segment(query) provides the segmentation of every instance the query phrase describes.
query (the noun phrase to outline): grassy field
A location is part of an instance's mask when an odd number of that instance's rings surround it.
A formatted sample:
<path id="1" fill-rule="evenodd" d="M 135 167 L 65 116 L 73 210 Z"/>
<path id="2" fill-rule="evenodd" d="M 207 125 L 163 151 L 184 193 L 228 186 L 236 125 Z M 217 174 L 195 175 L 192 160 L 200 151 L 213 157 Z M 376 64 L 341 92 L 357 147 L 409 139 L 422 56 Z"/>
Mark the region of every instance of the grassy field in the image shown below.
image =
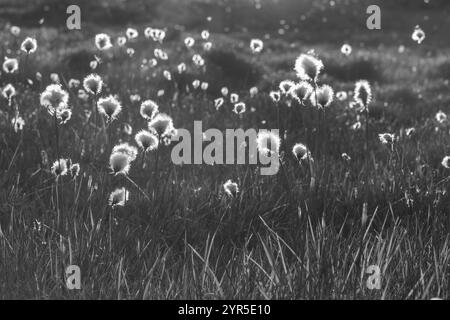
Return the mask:
<path id="1" fill-rule="evenodd" d="M 98 1 L 78 1 L 82 11 L 82 30 L 67 31 L 65 8 L 74 1 L 15 1 L 0 2 L 0 57 L 18 58 L 20 70 L 11 74 L 1 70 L 0 89 L 11 83 L 17 91 L 11 102 L 0 96 L 0 299 L 413 299 L 450 298 L 450 225 L 449 170 L 440 163 L 449 154 L 450 124 L 446 118 L 437 120 L 437 112 L 450 113 L 450 66 L 448 34 L 450 6 L 443 1 L 378 2 L 382 10 L 382 30 L 367 30 L 367 1 L 301 1 L 295 0 L 261 1 L 261 9 L 255 9 L 255 1 Z M 286 129 L 280 150 L 282 166 L 277 175 L 261 176 L 257 165 L 174 165 L 170 159 L 173 143 L 142 155 L 141 149 L 128 175 L 112 175 L 109 160 L 114 146 L 125 141 L 136 146 L 135 134 L 149 125 L 139 114 L 142 100 L 156 100 L 160 111 L 173 117 L 174 127 L 192 130 L 194 120 L 202 120 L 203 128 Z M 299 81 L 293 67 L 298 56 L 311 50 L 323 61 L 324 69 L 319 78 L 319 85 L 328 84 L 337 92 L 347 92 L 347 99 L 336 99 L 322 112 L 308 101 L 302 106 L 286 95 L 276 104 L 269 95 L 284 80 Z M 40 95 L 51 82 L 51 74 L 56 73 L 63 88 L 68 92 L 72 117 L 66 124 L 58 124 L 57 135 L 53 118 L 40 103 Z M 117 96 L 123 108 L 117 119 L 104 127 L 92 104 L 111 94 Z M 83 99 L 76 88 L 68 86 L 70 79 L 81 80 L 90 73 L 98 73 L 105 83 L 101 95 Z M 356 80 L 368 80 L 373 92 L 366 133 L 366 114 L 351 107 Z M 291 148 L 300 141 L 312 151 L 317 185 L 311 189 L 309 165 L 294 158 Z M 70 159 L 81 166 L 80 175 L 55 177 L 50 170 L 57 158 Z M 224 86 L 246 103 L 246 112 L 236 115 L 227 95 L 224 105 L 216 111 L 214 104 Z M 78 264 L 81 271 L 81 290 L 67 290 L 65 282 L 65 267 Z M 366 269 L 373 264 L 380 268 L 381 289 L 368 289 Z M 111 191 L 124 187 L 130 192 L 125 206 L 108 206 Z M 166 28 L 166 37 L 161 44 L 143 36 L 145 27 Z M 112 36 L 113 49 L 98 51 L 93 40 L 99 32 Z M 115 42 L 129 26 L 137 29 L 140 35 L 120 48 Z M 36 37 L 38 49 L 29 56 L 19 48 L 26 36 Z M 416 24 L 422 27 L 427 37 L 420 45 L 410 38 Z M 264 41 L 264 51 L 253 55 L 248 44 L 254 37 Z M 169 58 L 151 67 L 155 47 L 165 50 Z M 236 196 L 229 196 L 222 185 L 231 178 L 240 188 Z M 397 140 L 391 145 L 381 144 L 378 134 L 393 133 Z M 15 109 L 24 121 L 23 130 L 14 130 Z M 205 67 L 196 67 L 191 58 L 198 53 L 205 59 Z M 353 46 L 349 57 L 340 52 L 344 42 Z M 195 80 L 209 83 L 206 91 L 192 85 Z M 189 36 L 197 41 L 190 49 L 183 42 Z M 201 30 L 210 30 L 210 40 L 202 40 Z M 11 25 L 22 27 L 19 35 L 12 35 Z M 178 74 L 178 64 L 185 62 L 187 71 Z M 259 92 L 252 97 L 248 90 L 256 86 Z M 213 43 L 210 51 L 202 47 L 206 41 Z M 172 73 L 171 81 L 164 77 L 164 70 Z"/>

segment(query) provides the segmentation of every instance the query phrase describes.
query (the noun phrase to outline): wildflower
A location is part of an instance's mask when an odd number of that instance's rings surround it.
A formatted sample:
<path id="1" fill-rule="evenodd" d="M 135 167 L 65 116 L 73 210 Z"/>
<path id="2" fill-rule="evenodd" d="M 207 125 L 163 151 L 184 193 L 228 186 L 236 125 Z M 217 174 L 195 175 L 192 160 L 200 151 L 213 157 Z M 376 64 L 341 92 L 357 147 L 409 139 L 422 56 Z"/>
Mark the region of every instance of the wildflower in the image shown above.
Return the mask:
<path id="1" fill-rule="evenodd" d="M 72 177 L 77 177 L 79 175 L 80 169 L 80 165 L 77 163 L 73 164 L 69 167 L 69 172 Z"/>
<path id="2" fill-rule="evenodd" d="M 22 117 L 18 116 L 12 119 L 12 124 L 16 133 L 19 131 L 23 130 L 23 126 L 25 125 L 25 122 Z"/>
<path id="3" fill-rule="evenodd" d="M 144 30 L 144 34 L 146 38 L 152 38 L 154 42 L 155 41 L 162 43 L 166 35 L 166 34 L 164 30 L 152 28 L 149 27 Z"/>
<path id="4" fill-rule="evenodd" d="M 83 81 L 83 86 L 86 92 L 91 94 L 93 95 L 97 95 L 101 93 L 103 85 L 103 82 L 101 78 L 98 74 L 91 74 L 87 76 L 86 76 Z"/>
<path id="5" fill-rule="evenodd" d="M 113 152 L 110 157 L 109 163 L 114 175 L 123 174 L 128 174 L 130 167 L 130 163 L 131 161 L 130 156 L 124 153 L 120 152 Z"/>
<path id="6" fill-rule="evenodd" d="M 309 97 L 313 90 L 312 86 L 307 82 L 305 81 L 301 81 L 300 83 L 294 84 L 288 92 L 288 93 L 291 97 L 295 99 L 301 104 L 303 104 L 305 100 Z"/>
<path id="7" fill-rule="evenodd" d="M 11 101 L 12 97 L 16 95 L 16 91 L 14 86 L 12 84 L 8 83 L 3 89 L 2 91 L 2 95 L 8 100 Z"/>
<path id="8" fill-rule="evenodd" d="M 258 133 L 257 138 L 257 148 L 261 154 L 269 155 L 273 154 L 278 155 L 279 153 L 280 146 L 281 142 L 279 136 L 275 133 L 270 131 L 264 130 L 262 130 Z"/>
<path id="9" fill-rule="evenodd" d="M 67 164 L 67 160 L 65 159 L 59 159 L 54 162 L 51 168 L 51 172 L 55 177 L 63 176 L 67 175 L 68 171 Z"/>
<path id="10" fill-rule="evenodd" d="M 250 43 L 250 46 L 252 53 L 260 53 L 263 49 L 264 46 L 262 41 L 259 39 L 252 39 Z"/>
<path id="11" fill-rule="evenodd" d="M 203 40 L 208 40 L 210 36 L 210 34 L 208 30 L 204 30 L 201 32 L 201 36 Z"/>
<path id="12" fill-rule="evenodd" d="M 136 159 L 138 152 L 137 148 L 127 143 L 122 143 L 113 147 L 112 153 L 121 153 L 125 154 L 130 158 L 130 162 L 134 161 Z"/>
<path id="13" fill-rule="evenodd" d="M 230 96 L 230 102 L 234 104 L 235 102 L 236 104 L 239 100 L 239 95 L 235 93 L 232 93 Z"/>
<path id="14" fill-rule="evenodd" d="M 393 134 L 387 133 L 383 133 L 378 135 L 379 137 L 380 142 L 383 144 L 390 144 L 392 145 L 395 141 L 395 135 Z"/>
<path id="15" fill-rule="evenodd" d="M 184 40 L 184 45 L 185 43 L 186 47 L 191 48 L 193 45 L 194 47 L 195 41 L 192 37 L 188 37 Z"/>
<path id="16" fill-rule="evenodd" d="M 195 54 L 192 59 L 195 65 L 199 67 L 204 66 L 205 62 L 203 58 L 200 56 L 201 55 Z"/>
<path id="17" fill-rule="evenodd" d="M 269 95 L 274 102 L 277 103 L 279 102 L 281 98 L 281 94 L 280 91 L 271 91 Z"/>
<path id="18" fill-rule="evenodd" d="M 123 130 L 125 134 L 130 135 L 133 133 L 133 129 L 131 125 L 127 123 L 126 122 L 123 126 Z"/>
<path id="19" fill-rule="evenodd" d="M 425 38 L 425 32 L 417 25 L 414 30 L 412 34 L 411 38 L 419 44 L 421 44 Z"/>
<path id="20" fill-rule="evenodd" d="M 212 47 L 212 42 L 205 42 L 203 45 L 204 50 L 206 51 L 210 51 Z"/>
<path id="21" fill-rule="evenodd" d="M 29 37 L 28 37 L 22 42 L 21 46 L 21 50 L 28 54 L 34 53 L 36 51 L 37 47 L 37 43 L 36 39 Z"/>
<path id="22" fill-rule="evenodd" d="M 61 108 L 63 109 L 59 110 L 57 116 L 59 120 L 60 118 L 60 123 L 63 124 L 67 123 L 71 118 L 72 114 L 72 111 L 68 108 Z"/>
<path id="23" fill-rule="evenodd" d="M 295 63 L 295 68 L 293 69 L 297 72 L 297 76 L 302 80 L 312 81 L 317 82 L 317 78 L 324 66 L 323 65 L 322 61 L 309 54 L 301 54 L 297 59 Z"/>
<path id="24" fill-rule="evenodd" d="M 218 98 L 214 100 L 214 104 L 216 109 L 218 110 L 224 103 L 224 98 L 220 97 L 222 98 Z"/>
<path id="25" fill-rule="evenodd" d="M 256 87 L 252 87 L 249 91 L 251 99 L 252 98 L 254 98 L 258 93 L 258 88 Z"/>
<path id="26" fill-rule="evenodd" d="M 127 38 L 123 36 L 119 36 L 121 37 L 118 37 L 117 42 L 118 46 L 122 47 L 123 46 L 126 44 L 127 40 Z"/>
<path id="27" fill-rule="evenodd" d="M 78 92 L 78 98 L 84 101 L 87 101 L 89 97 L 85 90 L 81 89 L 79 89 Z"/>
<path id="28" fill-rule="evenodd" d="M 302 143 L 298 143 L 293 146 L 292 152 L 298 161 L 303 161 L 311 159 L 311 154 L 307 147 L 303 144 Z"/>
<path id="29" fill-rule="evenodd" d="M 169 81 L 173 80 L 172 79 L 171 73 L 169 71 L 165 70 L 163 72 L 163 76 Z"/>
<path id="30" fill-rule="evenodd" d="M 412 128 L 408 128 L 405 130 L 406 136 L 407 136 L 409 137 L 413 135 L 415 131 L 415 128 L 411 127 Z"/>
<path id="31" fill-rule="evenodd" d="M 169 133 L 174 127 L 173 126 L 173 121 L 171 117 L 166 114 L 162 113 L 159 113 L 149 122 L 148 127 L 149 125 L 149 130 L 155 134 L 160 138 L 165 135 Z"/>
<path id="32" fill-rule="evenodd" d="M 118 114 L 122 111 L 122 107 L 120 103 L 116 98 L 111 95 L 109 97 L 105 98 L 100 98 L 97 104 L 97 106 L 99 113 L 105 115 L 105 118 L 106 116 L 108 122 L 110 122 L 117 118 Z"/>
<path id="33" fill-rule="evenodd" d="M 328 85 L 324 85 L 318 88 L 317 87 L 317 92 L 313 94 L 310 95 L 310 99 L 312 104 L 320 108 L 324 108 L 329 106 L 333 100 L 334 96 L 334 92 L 332 88 Z M 317 102 L 316 99 L 316 93 L 317 95 Z"/>
<path id="34" fill-rule="evenodd" d="M 134 55 L 135 51 L 133 48 L 127 48 L 126 51 L 127 54 L 131 57 Z"/>
<path id="35" fill-rule="evenodd" d="M 360 121 L 358 121 L 352 125 L 351 128 L 352 130 L 356 130 L 355 131 L 360 129 L 362 125 Z"/>
<path id="36" fill-rule="evenodd" d="M 352 47 L 348 44 L 343 44 L 341 48 L 341 53 L 347 56 L 349 56 L 352 52 Z"/>
<path id="37" fill-rule="evenodd" d="M 108 203 L 113 209 L 119 206 L 125 206 L 125 205 L 129 198 L 129 191 L 124 188 L 118 188 L 111 193 L 109 199 L 108 198 Z"/>
<path id="38" fill-rule="evenodd" d="M 73 78 L 69 80 L 68 84 L 69 88 L 78 88 L 80 84 L 80 80 L 74 79 Z"/>
<path id="39" fill-rule="evenodd" d="M 158 138 L 153 134 L 145 130 L 142 130 L 136 134 L 135 138 L 136 142 L 140 148 L 142 148 L 144 152 L 151 151 L 157 148 L 158 148 L 159 142 Z"/>
<path id="40" fill-rule="evenodd" d="M 450 156 L 445 156 L 442 161 L 441 163 L 443 167 L 444 166 L 446 169 L 450 169 Z"/>
<path id="41" fill-rule="evenodd" d="M 340 91 L 336 94 L 336 98 L 340 101 L 343 101 L 347 99 L 348 96 L 346 92 L 344 91 Z"/>
<path id="42" fill-rule="evenodd" d="M 192 84 L 194 88 L 195 89 L 196 89 L 200 86 L 201 82 L 198 80 L 194 80 Z"/>
<path id="43" fill-rule="evenodd" d="M 237 102 L 234 106 L 233 112 L 239 115 L 240 114 L 244 113 L 246 110 L 246 104 L 243 102 L 239 102 L 238 104 Z"/>
<path id="44" fill-rule="evenodd" d="M 10 30 L 11 32 L 14 36 L 18 36 L 19 35 L 21 31 L 20 27 L 16 26 L 11 26 Z"/>
<path id="45" fill-rule="evenodd" d="M 62 89 L 61 85 L 57 84 L 52 84 L 47 86 L 44 92 L 40 96 L 40 104 L 48 109 L 51 115 L 59 108 L 64 108 L 67 106 L 69 97 L 67 92 Z"/>
<path id="46" fill-rule="evenodd" d="M 136 29 L 132 28 L 127 28 L 126 32 L 125 32 L 128 39 L 134 39 L 138 37 L 138 31 Z"/>
<path id="47" fill-rule="evenodd" d="M 140 109 L 140 113 L 143 118 L 149 121 L 155 117 L 159 110 L 159 107 L 154 101 L 150 100 L 144 100 L 146 101 L 142 102 Z"/>
<path id="48" fill-rule="evenodd" d="M 227 180 L 224 184 L 223 187 L 225 191 L 229 196 L 236 197 L 239 192 L 239 189 L 237 183 L 232 182 L 231 180 Z"/>
<path id="49" fill-rule="evenodd" d="M 356 83 L 355 87 L 354 96 L 354 100 L 359 103 L 366 108 L 367 108 L 370 103 L 372 98 L 372 94 L 370 84 L 365 80 L 361 80 Z"/>
<path id="50" fill-rule="evenodd" d="M 445 122 L 446 120 L 447 122 L 447 116 L 444 112 L 440 111 L 438 111 L 435 116 L 436 121 L 440 123 L 441 124 Z"/>
<path id="51" fill-rule="evenodd" d="M 138 94 L 134 94 L 130 95 L 130 101 L 133 102 L 139 102 L 141 100 L 141 96 Z"/>
<path id="52" fill-rule="evenodd" d="M 98 65 L 98 61 L 94 60 L 93 60 L 91 61 L 90 61 L 89 65 L 92 70 L 95 70 L 96 69 Z"/>
<path id="53" fill-rule="evenodd" d="M 98 49 L 102 51 L 110 49 L 112 46 L 111 40 L 110 36 L 104 33 L 100 33 L 95 36 L 95 44 Z"/>
<path id="54" fill-rule="evenodd" d="M 200 88 L 204 91 L 206 91 L 208 89 L 209 85 L 207 82 L 203 82 L 202 81 L 201 86 Z"/>
<path id="55" fill-rule="evenodd" d="M 184 63 L 180 63 L 177 67 L 177 69 L 179 73 L 180 74 L 186 71 L 186 64 Z"/>
<path id="56" fill-rule="evenodd" d="M 18 60 L 14 58 L 9 58 L 5 57 L 5 60 L 3 64 L 3 70 L 7 73 L 13 73 L 17 71 L 18 69 Z"/>
<path id="57" fill-rule="evenodd" d="M 348 162 L 349 160 L 350 162 L 351 158 L 347 153 L 342 153 L 341 156 L 344 160 Z"/>
<path id="58" fill-rule="evenodd" d="M 290 80 L 283 80 L 285 81 L 281 81 L 279 85 L 280 92 L 283 94 L 287 94 L 295 84 L 296 83 Z"/>

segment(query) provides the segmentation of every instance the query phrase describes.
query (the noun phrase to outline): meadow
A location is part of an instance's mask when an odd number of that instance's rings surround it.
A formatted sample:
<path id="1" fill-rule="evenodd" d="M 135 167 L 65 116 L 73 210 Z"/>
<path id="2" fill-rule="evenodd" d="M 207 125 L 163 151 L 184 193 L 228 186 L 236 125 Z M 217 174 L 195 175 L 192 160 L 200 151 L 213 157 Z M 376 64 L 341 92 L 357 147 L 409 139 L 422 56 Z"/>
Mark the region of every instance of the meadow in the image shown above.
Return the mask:
<path id="1" fill-rule="evenodd" d="M 377 1 L 382 10 L 382 30 L 366 29 L 368 1 L 335 0 L 221 1 L 80 1 L 82 29 L 66 29 L 66 6 L 76 1 L 41 0 L 33 2 L 4 0 L 0 4 L 0 32 L 2 68 L 0 78 L 0 299 L 448 299 L 450 294 L 450 201 L 448 193 L 450 169 L 450 118 L 450 64 L 448 40 L 449 6 L 443 1 Z M 174 165 L 171 154 L 178 128 L 193 131 L 194 121 L 202 121 L 203 129 L 278 129 L 280 134 L 258 151 L 278 156 L 280 167 L 276 175 L 260 175 L 261 165 L 205 164 Z M 64 271 L 69 264 L 81 267 L 81 290 L 68 290 Z M 380 268 L 380 288 L 367 286 L 369 265 Z"/>

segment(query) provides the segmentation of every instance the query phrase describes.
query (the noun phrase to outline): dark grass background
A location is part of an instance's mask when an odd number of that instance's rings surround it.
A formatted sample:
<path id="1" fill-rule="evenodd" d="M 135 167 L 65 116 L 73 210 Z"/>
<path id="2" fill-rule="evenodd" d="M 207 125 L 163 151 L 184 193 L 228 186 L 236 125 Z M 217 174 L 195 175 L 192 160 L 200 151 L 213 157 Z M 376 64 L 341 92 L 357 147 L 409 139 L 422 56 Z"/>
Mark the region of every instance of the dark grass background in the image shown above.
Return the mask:
<path id="1" fill-rule="evenodd" d="M 241 299 L 313 299 L 448 298 L 450 264 L 448 173 L 439 163 L 449 151 L 449 124 L 438 124 L 433 118 L 438 109 L 448 113 L 450 66 L 448 32 L 450 25 L 448 1 L 304 1 L 296 0 L 260 1 L 261 9 L 255 9 L 255 1 L 148 0 L 120 1 L 0 1 L 1 56 L 14 56 L 20 42 L 7 29 L 12 24 L 23 28 L 19 40 L 28 34 L 37 38 L 39 47 L 24 70 L 16 78 L 1 74 L 0 85 L 14 81 L 18 90 L 17 101 L 26 124 L 22 134 L 13 133 L 4 116 L 0 116 L 0 298 L 76 298 L 203 299 L 218 298 Z M 55 145 L 51 119 L 39 105 L 38 94 L 50 83 L 49 74 L 54 72 L 66 79 L 81 78 L 92 71 L 88 65 L 98 53 L 92 38 L 101 31 L 115 38 L 129 26 L 139 29 L 140 37 L 126 46 L 136 49 L 132 59 L 121 49 L 102 57 L 103 62 L 96 71 L 105 79 L 105 93 L 118 94 L 125 109 L 110 131 L 114 142 L 134 140 L 123 132 L 123 125 L 128 122 L 136 132 L 147 125 L 139 116 L 139 104 L 130 100 L 132 94 L 157 100 L 162 111 L 171 115 L 177 127 L 191 128 L 194 120 L 203 120 L 203 128 L 233 128 L 237 122 L 229 104 L 217 112 L 212 104 L 223 85 L 240 94 L 254 112 L 248 110 L 239 125 L 245 128 L 276 128 L 276 110 L 267 93 L 285 79 L 295 79 L 293 68 L 296 56 L 313 48 L 326 65 L 321 80 L 337 90 L 351 91 L 359 78 L 370 81 L 375 96 L 371 109 L 369 220 L 373 218 L 369 228 L 361 228 L 364 170 L 364 133 L 350 128 L 356 121 L 356 114 L 347 108 L 348 102 L 335 101 L 326 116 L 329 139 L 325 147 L 329 155 L 320 190 L 309 194 L 307 172 L 299 168 L 289 152 L 295 142 L 315 143 L 306 132 L 316 132 L 315 113 L 310 109 L 282 108 L 282 117 L 289 134 L 284 147 L 290 193 L 286 191 L 281 172 L 276 176 L 260 177 L 256 166 L 171 166 L 169 148 L 163 149 L 158 186 L 152 181 L 153 155 L 148 156 L 146 168 L 133 167 L 129 176 L 155 195 L 149 204 L 125 179 L 107 174 L 107 161 L 113 145 L 95 145 L 90 130 L 82 131 L 83 110 L 90 108 L 72 94 L 73 118 L 62 130 L 62 155 L 82 164 L 81 176 L 75 181 L 64 179 L 62 199 L 63 226 L 55 233 L 55 196 L 48 164 L 42 163 L 41 151 L 47 151 L 51 163 L 54 159 Z M 177 64 L 191 59 L 182 42 L 187 35 L 198 38 L 202 29 L 209 29 L 214 49 L 204 55 L 207 65 L 205 73 L 193 68 L 170 84 L 161 77 L 164 69 L 175 72 Z M 171 59 L 151 70 L 140 68 L 142 59 L 152 57 L 155 44 L 142 36 L 145 26 L 166 28 L 167 36 L 163 46 Z M 112 211 L 112 237 L 108 233 L 108 194 L 118 186 L 126 186 L 132 194 L 128 206 Z M 71 263 L 82 267 L 82 291 L 67 291 L 64 284 L 64 268 Z M 382 269 L 382 290 L 367 290 L 364 269 L 374 263 Z M 65 10 L 69 4 L 81 5 L 82 30 L 67 31 Z M 382 30 L 366 29 L 366 7 L 372 3 L 381 6 Z M 393 153 L 378 142 L 377 133 L 392 132 L 401 137 Z M 221 185 L 230 178 L 238 182 L 242 193 L 234 200 L 224 196 Z M 247 46 L 251 38 L 264 38 L 265 48 L 262 54 L 253 57 Z M 426 39 L 420 46 L 411 40 L 411 32 L 418 23 L 425 30 Z M 210 82 L 207 93 L 195 91 L 190 84 L 195 78 Z M 350 58 L 340 54 L 340 46 L 347 42 L 354 48 Z M 260 94 L 251 100 L 247 92 L 251 86 L 258 86 Z M 43 76 L 43 82 L 25 83 L 39 71 Z M 405 138 L 405 128 L 416 127 L 414 138 Z M 343 151 L 353 157 L 349 164 L 341 159 Z M 1 112 L 8 113 L 5 100 L 1 101 Z M 34 231 L 36 220 L 46 226 Z M 165 96 L 156 98 L 159 89 L 165 89 Z"/>

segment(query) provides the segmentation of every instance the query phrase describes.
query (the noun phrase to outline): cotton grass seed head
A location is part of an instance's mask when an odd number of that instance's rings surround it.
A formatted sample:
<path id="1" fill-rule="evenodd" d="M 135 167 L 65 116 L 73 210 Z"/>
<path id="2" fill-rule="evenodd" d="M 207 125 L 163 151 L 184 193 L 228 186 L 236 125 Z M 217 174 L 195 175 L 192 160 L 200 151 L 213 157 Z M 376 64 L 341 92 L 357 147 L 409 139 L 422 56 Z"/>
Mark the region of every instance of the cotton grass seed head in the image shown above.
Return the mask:
<path id="1" fill-rule="evenodd" d="M 313 88 L 309 83 L 305 81 L 302 81 L 293 85 L 291 88 L 288 93 L 291 97 L 298 101 L 300 104 L 304 104 L 304 102 L 309 97 L 313 90 Z"/>
<path id="2" fill-rule="evenodd" d="M 154 150 L 158 148 L 159 142 L 158 138 L 153 134 L 148 131 L 144 130 L 140 130 L 136 135 L 135 138 L 136 142 L 141 149 L 145 152 Z"/>
<path id="3" fill-rule="evenodd" d="M 129 155 L 125 153 L 121 152 L 113 152 L 110 157 L 109 163 L 112 171 L 114 175 L 123 174 L 125 175 L 128 174 L 130 167 L 131 159 Z"/>
<path id="4" fill-rule="evenodd" d="M 224 183 L 223 187 L 226 194 L 232 197 L 236 197 L 239 192 L 239 189 L 237 183 L 230 181 L 232 180 L 228 180 Z"/>
<path id="5" fill-rule="evenodd" d="M 67 175 L 68 171 L 67 160 L 65 159 L 59 159 L 54 162 L 51 168 L 51 173 L 56 177 L 63 176 Z"/>
<path id="6" fill-rule="evenodd" d="M 13 99 L 11 98 L 16 95 L 16 91 L 14 86 L 12 84 L 8 83 L 2 90 L 2 94 L 5 99 L 9 100 Z"/>
<path id="7" fill-rule="evenodd" d="M 446 169 L 450 169 L 450 156 L 445 156 L 442 161 L 441 163 L 443 167 L 444 166 Z"/>
<path id="8" fill-rule="evenodd" d="M 250 43 L 250 46 L 252 53 L 257 54 L 255 53 L 260 53 L 263 49 L 264 45 L 262 40 L 258 39 L 252 39 Z"/>
<path id="9" fill-rule="evenodd" d="M 271 131 L 263 130 L 262 130 L 258 133 L 256 143 L 257 141 L 257 148 L 260 153 L 266 155 L 274 155 L 272 154 L 278 155 L 279 153 L 281 142 L 279 135 Z"/>
<path id="10" fill-rule="evenodd" d="M 436 121 L 441 124 L 442 124 L 447 121 L 447 115 L 443 112 L 440 110 L 436 113 L 435 117 Z"/>
<path id="11" fill-rule="evenodd" d="M 108 122 L 112 122 L 115 118 L 116 120 L 122 109 L 122 107 L 120 103 L 114 96 L 111 95 L 105 98 L 100 98 L 97 104 L 97 107 L 100 114 L 103 114 Z"/>
<path id="12" fill-rule="evenodd" d="M 122 153 L 126 154 L 129 158 L 130 162 L 134 161 L 137 157 L 138 152 L 137 148 L 125 142 L 117 145 L 113 147 L 112 153 Z"/>
<path id="13" fill-rule="evenodd" d="M 354 100 L 359 103 L 366 108 L 367 108 L 370 103 L 372 99 L 372 91 L 369 83 L 365 80 L 361 80 L 357 82 L 356 82 L 355 86 L 354 95 Z"/>
<path id="14" fill-rule="evenodd" d="M 279 102 L 281 98 L 281 94 L 280 91 L 271 91 L 269 94 L 269 95 L 273 102 L 277 103 Z"/>
<path id="15" fill-rule="evenodd" d="M 414 30 L 411 36 L 412 40 L 416 41 L 419 44 L 421 44 L 425 38 L 425 32 L 417 25 Z"/>
<path id="16" fill-rule="evenodd" d="M 311 159 L 311 154 L 307 147 L 303 144 L 302 143 L 298 143 L 293 146 L 292 152 L 298 161 L 306 161 L 310 159 Z"/>
<path id="17" fill-rule="evenodd" d="M 6 56 L 3 64 L 3 68 L 4 72 L 9 73 L 13 73 L 17 71 L 18 69 L 18 60 L 14 58 L 8 58 Z"/>
<path id="18" fill-rule="evenodd" d="M 240 103 L 236 103 L 234 106 L 233 112 L 239 115 L 245 112 L 246 110 L 246 104 L 243 102 L 238 102 Z"/>
<path id="19" fill-rule="evenodd" d="M 328 85 L 322 85 L 321 87 L 317 88 L 316 93 L 313 93 L 310 96 L 311 103 L 319 108 L 324 108 L 329 106 L 332 102 L 334 98 L 334 92 L 332 88 Z M 316 95 L 317 93 L 317 103 L 316 100 Z"/>
<path id="20" fill-rule="evenodd" d="M 104 33 L 100 33 L 95 36 L 95 44 L 98 49 L 102 51 L 110 49 L 112 46 L 111 39 L 109 35 Z"/>
<path id="21" fill-rule="evenodd" d="M 379 137 L 380 142 L 383 144 L 390 144 L 392 145 L 395 141 L 395 135 L 393 134 L 387 133 L 383 133 L 378 135 Z"/>
<path id="22" fill-rule="evenodd" d="M 174 128 L 173 123 L 173 121 L 171 117 L 164 113 L 159 113 L 150 121 L 148 125 L 150 132 L 151 132 L 157 135 L 160 139 L 165 135 L 171 130 Z"/>
<path id="23" fill-rule="evenodd" d="M 286 94 L 291 90 L 294 85 L 295 87 L 295 82 L 294 82 L 290 80 L 284 80 L 280 82 L 279 87 L 280 91 L 282 94 Z"/>
<path id="24" fill-rule="evenodd" d="M 26 53 L 29 54 L 33 53 L 36 51 L 37 47 L 37 43 L 36 39 L 29 37 L 28 37 L 22 42 L 21 46 L 21 50 Z"/>
<path id="25" fill-rule="evenodd" d="M 324 66 L 321 60 L 309 54 L 301 54 L 297 59 L 295 63 L 295 67 L 294 69 L 297 73 L 297 75 L 301 80 L 317 82 L 317 79 L 320 73 Z"/>
<path id="26" fill-rule="evenodd" d="M 133 28 L 129 27 L 130 28 L 127 28 L 126 32 L 125 32 L 128 39 L 133 39 L 137 38 L 139 34 L 137 30 Z"/>
<path id="27" fill-rule="evenodd" d="M 118 188 L 111 193 L 109 199 L 108 198 L 108 203 L 113 209 L 120 206 L 122 207 L 125 206 L 125 205 L 129 198 L 129 191 L 124 188 Z"/>
<path id="28" fill-rule="evenodd" d="M 71 119 L 72 113 L 71 109 L 67 108 L 63 108 L 57 111 L 57 116 L 60 121 L 61 124 L 65 124 L 66 123 Z"/>
<path id="29" fill-rule="evenodd" d="M 84 78 L 83 82 L 83 86 L 86 92 L 93 95 L 97 95 L 101 93 L 103 85 L 103 82 L 101 77 L 97 74 L 90 74 Z"/>
<path id="30" fill-rule="evenodd" d="M 41 93 L 40 98 L 40 104 L 48 109 L 48 111 L 52 114 L 59 108 L 64 108 L 67 106 L 69 97 L 67 91 L 63 90 L 60 84 L 51 84 L 46 87 L 45 91 Z"/>
<path id="31" fill-rule="evenodd" d="M 16 117 L 14 117 L 11 122 L 15 132 L 17 133 L 18 132 L 22 130 L 25 124 L 25 122 L 22 117 L 18 116 Z"/>
<path id="32" fill-rule="evenodd" d="M 345 56 L 349 56 L 352 52 L 352 47 L 348 44 L 343 44 L 341 48 L 341 53 L 345 55 Z"/>
<path id="33" fill-rule="evenodd" d="M 80 165 L 77 163 L 73 164 L 69 167 L 69 172 L 72 177 L 77 177 L 79 175 L 80 169 Z"/>
<path id="34" fill-rule="evenodd" d="M 140 113 L 143 118 L 148 121 L 149 121 L 155 117 L 155 116 L 159 111 L 159 106 L 152 100 L 148 99 L 148 100 L 143 101 L 140 108 Z"/>

